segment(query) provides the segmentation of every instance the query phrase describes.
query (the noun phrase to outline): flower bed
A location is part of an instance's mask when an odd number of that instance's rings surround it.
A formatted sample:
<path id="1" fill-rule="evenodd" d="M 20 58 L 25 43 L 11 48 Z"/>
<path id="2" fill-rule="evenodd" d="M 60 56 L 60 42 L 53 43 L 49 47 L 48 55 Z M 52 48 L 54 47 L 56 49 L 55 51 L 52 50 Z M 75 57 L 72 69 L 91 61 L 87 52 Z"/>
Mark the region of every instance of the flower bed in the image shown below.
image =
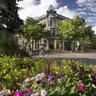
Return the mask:
<path id="1" fill-rule="evenodd" d="M 94 49 L 92 50 L 88 50 L 88 52 L 94 52 L 92 53 L 96 52 L 96 50 Z"/>
<path id="2" fill-rule="evenodd" d="M 6 61 L 5 65 L 6 64 L 8 59 L 9 64 L 14 62 L 14 64 L 11 64 L 11 66 L 6 68 L 13 68 L 15 73 L 16 74 L 10 74 L 11 71 L 9 70 L 9 74 L 7 71 L 6 72 L 2 70 L 2 71 L 0 74 L 3 72 L 7 73 L 8 75 L 8 76 L 12 76 L 14 75 L 14 78 L 10 78 L 8 77 L 6 78 L 4 77 L 6 81 L 6 84 L 5 83 L 1 82 L 5 87 L 6 88 L 2 88 L 2 95 L 0 95 L 1 96 L 5 94 L 3 90 L 6 89 L 7 91 L 8 87 L 11 91 L 8 90 L 8 93 L 6 90 L 6 94 L 10 94 L 7 96 L 12 96 L 10 95 L 17 96 L 96 96 L 96 72 L 92 70 L 92 66 L 89 66 L 81 62 L 70 60 L 65 59 L 61 61 L 56 60 L 52 59 L 45 59 L 37 58 L 32 60 L 28 58 L 19 59 L 6 57 L 8 58 L 7 59 L 2 59 L 0 57 L 0 61 L 3 61 L 3 63 Z M 23 69 L 23 68 L 27 71 L 22 71 Z M 7 84 L 11 84 L 9 87 L 9 85 L 5 85 Z M 16 75 L 17 74 L 19 74 L 19 77 Z M 14 69 L 14 66 L 15 66 L 16 69 Z M 3 64 L 2 63 L 2 67 L 3 68 Z M 15 72 L 15 70 L 16 70 L 18 71 Z M 29 73 L 27 72 L 30 71 Z M 18 65 L 19 63 L 19 67 Z M 12 84 L 10 83 L 12 82 Z M 22 70 L 19 70 L 20 69 Z M 16 83 L 13 83 L 14 82 Z"/>
<path id="3" fill-rule="evenodd" d="M 64 53 L 66 51 L 62 50 L 55 50 L 56 53 Z"/>

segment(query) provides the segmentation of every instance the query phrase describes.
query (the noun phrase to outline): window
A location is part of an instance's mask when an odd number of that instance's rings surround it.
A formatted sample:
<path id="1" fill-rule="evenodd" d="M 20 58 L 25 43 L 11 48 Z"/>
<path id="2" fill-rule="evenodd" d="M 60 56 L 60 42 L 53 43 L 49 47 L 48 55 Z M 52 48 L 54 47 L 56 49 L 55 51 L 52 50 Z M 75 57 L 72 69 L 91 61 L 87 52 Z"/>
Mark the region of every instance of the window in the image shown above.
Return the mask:
<path id="1" fill-rule="evenodd" d="M 55 33 L 54 35 L 55 31 L 56 30 L 52 29 L 50 31 L 50 37 L 54 37 L 55 35 Z"/>
<path id="2" fill-rule="evenodd" d="M 50 25 L 48 26 L 52 26 L 52 18 L 50 18 Z"/>
<path id="3" fill-rule="evenodd" d="M 49 26 L 53 26 L 53 17 L 50 17 L 49 22 Z"/>

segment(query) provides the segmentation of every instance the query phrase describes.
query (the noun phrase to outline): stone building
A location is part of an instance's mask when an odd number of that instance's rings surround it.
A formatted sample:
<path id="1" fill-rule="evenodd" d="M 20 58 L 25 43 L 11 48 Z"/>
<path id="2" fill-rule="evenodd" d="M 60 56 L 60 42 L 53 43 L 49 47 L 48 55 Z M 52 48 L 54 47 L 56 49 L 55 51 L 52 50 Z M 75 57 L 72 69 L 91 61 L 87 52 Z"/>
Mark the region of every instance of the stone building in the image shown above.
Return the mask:
<path id="1" fill-rule="evenodd" d="M 69 18 L 63 16 L 57 13 L 55 9 L 51 4 L 46 12 L 47 13 L 35 19 L 39 20 L 39 22 L 46 25 L 45 30 L 49 30 L 47 31 L 51 33 L 49 33 L 50 35 L 50 37 L 48 39 L 44 38 L 46 39 L 43 38 L 39 43 L 39 46 L 38 45 L 38 44 L 33 44 L 33 49 L 32 47 L 33 50 L 40 49 L 41 46 L 44 45 L 44 47 L 46 50 L 53 49 L 51 50 L 56 50 L 57 49 L 57 45 L 58 37 L 56 37 L 56 28 L 57 24 L 59 21 L 69 19 Z M 37 46 L 39 47 L 35 47 Z"/>

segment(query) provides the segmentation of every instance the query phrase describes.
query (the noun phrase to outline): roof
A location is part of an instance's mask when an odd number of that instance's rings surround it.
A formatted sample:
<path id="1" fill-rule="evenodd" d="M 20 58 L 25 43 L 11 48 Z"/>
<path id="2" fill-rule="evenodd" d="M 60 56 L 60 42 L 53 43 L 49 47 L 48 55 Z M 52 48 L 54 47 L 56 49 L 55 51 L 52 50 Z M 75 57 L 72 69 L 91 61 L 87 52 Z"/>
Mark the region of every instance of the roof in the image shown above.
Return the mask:
<path id="1" fill-rule="evenodd" d="M 64 20 L 66 19 L 70 19 L 62 15 L 58 14 L 56 14 L 56 18 Z M 47 18 L 47 14 L 43 14 L 45 15 L 41 15 L 41 16 L 34 19 L 38 20 L 41 20 L 45 18 Z"/>
<path id="2" fill-rule="evenodd" d="M 58 14 L 57 15 L 56 17 L 60 19 L 70 19 L 62 15 Z"/>
<path id="3" fill-rule="evenodd" d="M 41 20 L 45 18 L 47 18 L 48 14 L 48 12 L 55 12 L 56 14 L 56 18 L 64 20 L 66 19 L 70 19 L 62 15 L 56 13 L 55 8 L 54 9 L 53 5 L 50 5 L 47 11 L 47 14 L 41 15 L 41 16 L 36 18 L 36 20 Z"/>
<path id="4" fill-rule="evenodd" d="M 47 14 L 43 14 L 45 15 L 41 15 L 41 16 L 36 18 L 36 20 L 40 20 L 46 18 L 47 16 Z"/>
<path id="5" fill-rule="evenodd" d="M 56 12 L 54 7 L 52 6 L 54 5 L 50 5 L 47 11 L 48 12 Z"/>

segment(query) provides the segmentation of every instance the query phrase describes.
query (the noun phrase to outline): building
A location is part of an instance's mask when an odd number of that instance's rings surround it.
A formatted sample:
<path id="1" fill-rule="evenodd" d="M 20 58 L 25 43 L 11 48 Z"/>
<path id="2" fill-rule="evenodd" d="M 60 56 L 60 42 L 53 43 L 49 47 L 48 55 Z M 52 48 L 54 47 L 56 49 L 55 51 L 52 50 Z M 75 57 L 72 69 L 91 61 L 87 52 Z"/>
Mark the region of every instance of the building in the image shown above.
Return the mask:
<path id="1" fill-rule="evenodd" d="M 58 43 L 57 45 L 58 41 L 57 43 L 58 39 L 58 37 L 56 37 L 56 28 L 57 24 L 59 21 L 69 19 L 69 18 L 63 16 L 57 13 L 55 9 L 51 4 L 46 12 L 47 13 L 35 19 L 40 21 L 38 22 L 46 25 L 45 30 L 49 30 L 47 31 L 51 33 L 49 33 L 50 35 L 48 39 L 44 38 L 42 38 L 42 39 L 39 43 L 37 42 L 33 42 L 32 46 L 32 50 L 37 50 L 41 48 L 43 45 L 45 49 L 46 50 L 50 50 L 48 49 L 56 50 L 57 48 Z"/>

